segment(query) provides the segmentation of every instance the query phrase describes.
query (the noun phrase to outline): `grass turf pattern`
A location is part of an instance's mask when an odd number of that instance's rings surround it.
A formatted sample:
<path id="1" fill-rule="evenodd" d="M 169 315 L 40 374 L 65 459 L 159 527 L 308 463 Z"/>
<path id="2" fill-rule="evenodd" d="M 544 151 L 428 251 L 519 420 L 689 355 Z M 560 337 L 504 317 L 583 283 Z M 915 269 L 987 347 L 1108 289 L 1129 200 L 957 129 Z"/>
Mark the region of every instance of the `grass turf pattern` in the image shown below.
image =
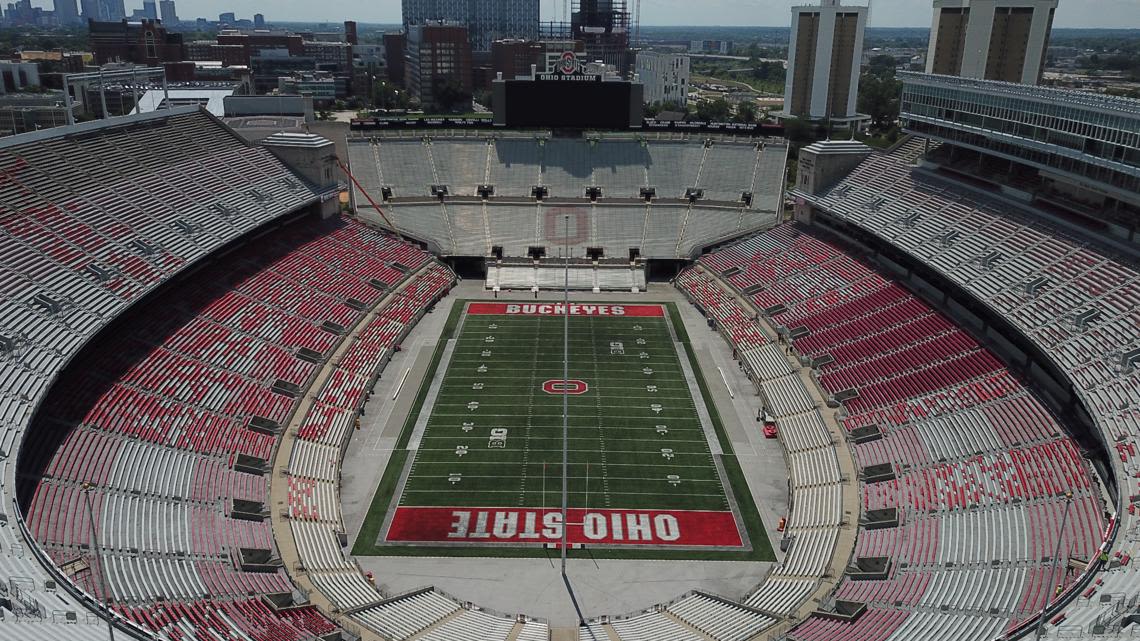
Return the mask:
<path id="1" fill-rule="evenodd" d="M 453 307 L 398 442 L 352 550 L 354 555 L 534 557 L 551 554 L 537 546 L 434 544 L 428 540 L 384 539 L 404 512 L 414 524 L 427 511 L 462 507 L 499 509 L 548 513 L 561 507 L 562 395 L 544 393 L 542 383 L 562 380 L 562 316 L 537 317 L 469 314 L 461 301 Z M 728 441 L 675 306 L 663 304 L 664 317 L 571 316 L 571 380 L 579 379 L 590 385 L 587 394 L 570 397 L 570 506 L 589 507 L 589 513 L 629 510 L 676 510 L 702 521 L 706 515 L 725 517 L 714 529 L 717 546 L 652 547 L 589 545 L 586 551 L 570 550 L 571 557 L 629 559 L 683 559 L 771 561 L 774 555 L 737 460 Z M 725 455 L 712 457 L 678 359 L 687 359 Z M 416 424 L 425 412 L 428 420 L 417 449 L 407 450 Z M 490 448 L 491 429 L 507 429 L 504 448 Z M 741 542 L 738 534 L 724 535 L 736 522 L 748 533 L 746 547 L 732 549 Z M 446 367 L 437 399 L 428 398 L 438 368 Z M 571 509 L 570 532 L 586 511 Z M 444 361 L 445 346 L 454 337 L 453 353 Z M 717 462 L 731 488 L 722 487 Z M 734 497 L 735 513 L 728 513 L 728 497 Z M 680 483 L 670 483 L 669 474 L 676 474 Z"/>
<path id="2" fill-rule="evenodd" d="M 561 506 L 562 394 L 544 391 L 544 383 L 563 380 L 563 318 L 555 316 L 515 316 L 467 315 L 400 501 L 400 506 L 553 507 Z M 724 511 L 730 508 L 664 317 L 619 317 L 573 316 L 570 320 L 570 380 L 584 381 L 589 390 L 569 397 L 569 506 L 590 508 Z M 505 439 L 492 439 L 492 430 L 505 430 Z"/>

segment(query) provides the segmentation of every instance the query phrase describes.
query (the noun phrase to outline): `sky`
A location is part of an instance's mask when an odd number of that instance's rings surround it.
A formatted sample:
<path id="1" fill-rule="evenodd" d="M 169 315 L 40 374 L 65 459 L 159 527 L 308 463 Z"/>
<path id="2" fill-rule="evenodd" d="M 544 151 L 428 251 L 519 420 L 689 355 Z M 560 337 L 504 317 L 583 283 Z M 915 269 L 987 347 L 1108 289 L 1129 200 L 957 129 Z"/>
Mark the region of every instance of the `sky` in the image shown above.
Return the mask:
<path id="1" fill-rule="evenodd" d="M 202 17 L 215 19 L 221 11 L 235 11 L 239 17 L 251 18 L 254 13 L 264 13 L 268 21 L 338 22 L 348 19 L 373 23 L 400 23 L 401 0 L 272 0 L 177 0 L 178 15 L 183 19 Z M 790 6 L 813 3 L 804 0 L 642 0 L 642 25 L 786 26 L 790 23 Z M 1060 0 L 1055 27 L 1110 28 L 1140 28 L 1140 0 Z M 932 18 L 932 0 L 872 0 L 870 25 L 877 27 L 902 27 L 929 26 Z M 540 0 L 543 18 L 560 15 L 563 0 Z M 141 7 L 141 0 L 126 0 L 128 13 L 134 8 Z M 33 5 L 50 6 L 50 0 L 40 0 Z M 866 4 L 868 0 L 850 0 L 852 4 Z"/>

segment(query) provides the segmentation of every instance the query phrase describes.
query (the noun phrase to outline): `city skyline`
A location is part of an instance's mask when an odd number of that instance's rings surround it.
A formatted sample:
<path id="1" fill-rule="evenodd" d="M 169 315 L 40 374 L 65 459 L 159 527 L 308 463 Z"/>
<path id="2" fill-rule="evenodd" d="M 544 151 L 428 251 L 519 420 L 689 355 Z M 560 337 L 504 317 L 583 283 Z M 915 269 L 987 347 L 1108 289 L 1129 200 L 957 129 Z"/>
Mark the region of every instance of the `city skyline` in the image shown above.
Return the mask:
<path id="1" fill-rule="evenodd" d="M 200 16 L 215 21 L 220 13 L 233 12 L 240 18 L 251 18 L 256 13 L 265 13 L 270 21 L 295 22 L 339 22 L 347 19 L 365 23 L 398 24 L 402 22 L 400 0 L 383 0 L 373 3 L 357 0 L 334 0 L 323 3 L 313 3 L 301 0 L 278 0 L 268 12 L 264 3 L 251 0 L 178 0 L 178 14 L 182 20 L 194 20 Z M 648 26 L 732 26 L 787 27 L 792 6 L 818 3 L 810 0 L 707 0 L 697 3 L 687 0 L 644 0 L 642 7 L 642 24 Z M 1135 0 L 1062 0 L 1054 24 L 1056 28 L 1140 28 Z M 929 27 L 933 13 L 930 0 L 873 0 L 869 21 L 869 27 Z M 561 14 L 562 0 L 541 0 L 541 14 L 544 22 Z M 52 0 L 32 0 L 32 6 L 52 9 Z M 127 0 L 127 13 L 142 6 L 142 0 Z M 851 4 L 867 4 L 867 0 L 859 0 Z"/>

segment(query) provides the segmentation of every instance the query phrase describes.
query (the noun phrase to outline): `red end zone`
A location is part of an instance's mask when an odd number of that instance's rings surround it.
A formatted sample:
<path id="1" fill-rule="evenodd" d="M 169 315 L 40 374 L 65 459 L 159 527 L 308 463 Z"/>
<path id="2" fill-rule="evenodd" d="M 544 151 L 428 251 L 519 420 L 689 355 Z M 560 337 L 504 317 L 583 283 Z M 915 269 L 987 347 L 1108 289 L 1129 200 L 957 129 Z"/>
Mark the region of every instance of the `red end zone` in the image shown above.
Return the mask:
<path id="1" fill-rule="evenodd" d="M 628 510 L 592 510 L 572 509 L 567 513 L 570 524 L 567 534 L 568 542 L 574 544 L 599 545 L 703 547 L 743 547 L 732 512 Z M 561 510 L 540 509 L 398 507 L 386 537 L 387 542 L 494 544 L 499 543 L 560 543 L 562 535 Z"/>
<path id="2" fill-rule="evenodd" d="M 505 315 L 528 316 L 563 316 L 566 312 L 565 305 L 560 303 L 509 304 L 505 303 L 471 303 L 466 312 L 470 315 Z M 656 305 L 612 305 L 590 304 L 570 304 L 569 314 L 573 316 L 651 317 L 664 317 L 663 307 Z"/>

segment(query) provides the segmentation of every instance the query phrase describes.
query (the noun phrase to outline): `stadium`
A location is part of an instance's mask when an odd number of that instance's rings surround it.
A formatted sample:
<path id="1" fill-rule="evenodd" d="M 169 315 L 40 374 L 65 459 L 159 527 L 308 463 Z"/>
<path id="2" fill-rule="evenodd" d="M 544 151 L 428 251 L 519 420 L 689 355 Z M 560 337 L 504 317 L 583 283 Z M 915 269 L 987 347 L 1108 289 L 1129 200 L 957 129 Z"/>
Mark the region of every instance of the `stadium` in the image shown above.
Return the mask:
<path id="1" fill-rule="evenodd" d="M 887 151 L 830 139 L 799 149 L 795 188 L 784 188 L 789 144 L 769 131 L 533 128 L 433 125 L 409 129 L 358 121 L 345 141 L 284 132 L 252 145 L 201 108 L 184 107 L 16 136 L 0 141 L 2 496 L 0 512 L 0 637 L 14 639 L 506 641 L 677 641 L 1124 638 L 1134 636 L 1140 587 L 1131 562 L 1140 538 L 1136 513 L 1140 400 L 1140 105 L 1135 100 L 945 76 L 902 73 L 904 140 Z"/>

